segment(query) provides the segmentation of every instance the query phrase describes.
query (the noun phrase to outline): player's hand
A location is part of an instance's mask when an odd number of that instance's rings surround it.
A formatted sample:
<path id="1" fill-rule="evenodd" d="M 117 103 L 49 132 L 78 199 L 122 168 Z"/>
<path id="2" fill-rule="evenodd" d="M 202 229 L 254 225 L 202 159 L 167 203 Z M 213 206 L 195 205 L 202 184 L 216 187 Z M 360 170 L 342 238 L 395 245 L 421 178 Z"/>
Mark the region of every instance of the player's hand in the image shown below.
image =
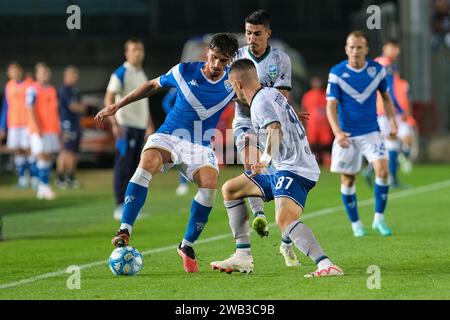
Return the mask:
<path id="1" fill-rule="evenodd" d="M 303 111 L 299 112 L 298 111 L 297 115 L 302 122 L 304 122 L 310 120 L 310 113 Z"/>
<path id="2" fill-rule="evenodd" d="M 350 134 L 342 131 L 339 132 L 335 134 L 336 140 L 341 147 L 343 148 L 347 148 L 350 146 L 350 142 L 348 138 L 349 138 Z"/>
<path id="3" fill-rule="evenodd" d="M 389 136 L 391 138 L 396 138 L 398 130 L 398 127 L 395 119 L 391 119 L 393 120 L 390 120 L 390 130 L 391 128 Z"/>
<path id="4" fill-rule="evenodd" d="M 265 161 L 260 161 L 262 162 L 258 162 L 252 165 L 251 164 L 251 169 L 252 173 L 251 176 L 254 176 L 260 174 L 266 170 L 268 168 L 269 164 L 269 163 Z"/>
<path id="5" fill-rule="evenodd" d="M 4 130 L 2 129 L 0 129 L 0 143 L 1 145 L 2 141 L 5 137 L 5 135 L 6 135 Z"/>
<path id="6" fill-rule="evenodd" d="M 97 114 L 94 119 L 99 122 L 103 122 L 106 118 L 115 114 L 119 108 L 117 104 L 115 102 L 113 105 L 107 106 L 99 112 Z"/>

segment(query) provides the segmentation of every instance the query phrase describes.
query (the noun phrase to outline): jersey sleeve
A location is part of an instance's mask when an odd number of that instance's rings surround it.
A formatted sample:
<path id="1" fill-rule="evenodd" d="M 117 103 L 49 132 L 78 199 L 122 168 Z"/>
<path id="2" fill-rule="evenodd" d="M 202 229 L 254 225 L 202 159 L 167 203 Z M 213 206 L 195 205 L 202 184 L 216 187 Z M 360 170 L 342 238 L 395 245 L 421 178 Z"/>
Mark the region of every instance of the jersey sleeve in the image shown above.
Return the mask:
<path id="1" fill-rule="evenodd" d="M 327 88 L 326 92 L 326 96 L 327 100 L 335 100 L 340 101 L 341 99 L 341 90 L 339 86 L 338 81 L 339 78 L 337 74 L 335 68 L 331 69 L 331 70 L 329 74 Z"/>
<path id="2" fill-rule="evenodd" d="M 279 76 L 275 82 L 274 87 L 278 89 L 291 90 L 292 88 L 291 80 L 292 78 L 291 61 L 288 55 L 286 54 L 282 54 L 281 56 L 280 54 L 279 69 Z"/>
<path id="3" fill-rule="evenodd" d="M 123 90 L 125 77 L 126 69 L 124 65 L 122 65 L 113 72 L 110 79 L 107 89 L 108 92 L 119 93 Z"/>
<path id="4" fill-rule="evenodd" d="M 252 117 L 254 117 L 256 122 L 260 128 L 264 128 L 273 123 L 278 122 L 280 123 L 280 119 L 271 103 L 265 99 L 260 99 L 258 103 L 251 107 L 255 108 L 252 112 Z"/>
<path id="5" fill-rule="evenodd" d="M 35 88 L 31 87 L 30 87 L 28 88 L 27 88 L 25 96 L 26 101 L 26 105 L 31 108 L 35 107 L 36 97 L 37 94 Z"/>
<path id="6" fill-rule="evenodd" d="M 162 87 L 176 87 L 178 86 L 177 79 L 178 75 L 181 75 L 183 64 L 180 63 L 171 68 L 166 74 L 162 75 L 158 78 L 159 85 Z"/>

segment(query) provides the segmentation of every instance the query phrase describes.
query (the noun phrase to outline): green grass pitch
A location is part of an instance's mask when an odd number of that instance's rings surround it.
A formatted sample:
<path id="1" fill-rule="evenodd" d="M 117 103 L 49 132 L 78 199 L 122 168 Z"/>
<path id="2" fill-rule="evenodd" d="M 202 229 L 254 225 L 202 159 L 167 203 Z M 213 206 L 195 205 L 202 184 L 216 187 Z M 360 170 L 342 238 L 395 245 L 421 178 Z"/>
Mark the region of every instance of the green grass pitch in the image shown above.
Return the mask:
<path id="1" fill-rule="evenodd" d="M 144 270 L 136 277 L 116 277 L 110 271 L 106 262 L 113 248 L 109 241 L 119 225 L 112 218 L 113 202 L 110 170 L 88 170 L 78 173 L 83 189 L 72 191 L 57 191 L 58 199 L 51 202 L 36 201 L 33 192 L 13 189 L 14 177 L 0 177 L 0 209 L 3 216 L 4 241 L 0 242 L 0 299 L 450 299 L 450 272 L 448 259 L 450 251 L 450 169 L 449 165 L 421 165 L 415 167 L 411 175 L 401 177 L 408 188 L 391 191 L 386 216 L 387 221 L 395 235 L 384 238 L 370 230 L 373 212 L 372 198 L 372 192 L 360 176 L 357 183 L 358 198 L 362 220 L 368 230 L 368 237 L 355 239 L 340 200 L 338 176 L 323 170 L 320 181 L 310 194 L 303 220 L 312 229 L 326 252 L 345 272 L 346 276 L 335 278 L 305 279 L 304 274 L 316 269 L 311 261 L 297 251 L 303 266 L 296 268 L 287 268 L 278 252 L 280 232 L 272 223 L 269 238 L 261 239 L 252 232 L 252 251 L 255 264 L 254 274 L 246 275 L 235 273 L 230 275 L 211 270 L 208 264 L 214 260 L 227 258 L 234 251 L 234 243 L 229 229 L 227 216 L 219 193 L 208 224 L 196 246 L 200 270 L 198 274 L 186 274 L 174 247 L 182 238 L 189 214 L 190 202 L 196 191 L 193 185 L 189 195 L 179 198 L 174 194 L 178 179 L 175 171 L 155 177 L 151 184 L 143 216 L 135 225 L 131 244 L 144 253 Z M 71 274 L 63 272 L 71 265 L 81 266 L 81 289 L 68 290 L 66 283 Z M 368 289 L 368 267 L 373 265 L 380 267 L 381 288 Z M 220 183 L 241 173 L 241 167 L 222 169 Z M 264 207 L 270 221 L 274 221 L 273 202 Z"/>

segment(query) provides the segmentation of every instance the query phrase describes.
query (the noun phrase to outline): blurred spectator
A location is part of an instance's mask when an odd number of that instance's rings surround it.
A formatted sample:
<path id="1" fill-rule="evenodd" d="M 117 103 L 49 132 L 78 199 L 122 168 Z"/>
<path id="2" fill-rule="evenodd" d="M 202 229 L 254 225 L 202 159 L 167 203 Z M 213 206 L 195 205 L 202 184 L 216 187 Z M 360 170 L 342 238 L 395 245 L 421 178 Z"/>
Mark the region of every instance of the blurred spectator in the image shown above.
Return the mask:
<path id="1" fill-rule="evenodd" d="M 154 127 L 149 108 L 148 99 L 142 99 L 131 104 L 125 108 L 120 109 L 115 116 L 110 117 L 114 136 L 116 140 L 116 155 L 114 169 L 114 186 L 116 205 L 114 212 L 114 219 L 121 220 L 122 216 L 125 193 L 128 183 L 135 171 L 140 161 L 140 156 L 145 140 L 146 135 L 153 133 Z M 108 85 L 104 103 L 108 106 L 121 99 L 136 88 L 149 81 L 142 67 L 145 55 L 144 43 L 138 39 L 134 38 L 127 41 L 124 46 L 124 51 L 126 62 L 114 71 L 111 77 Z"/>
<path id="2" fill-rule="evenodd" d="M 310 83 L 311 89 L 306 92 L 303 97 L 301 103 L 302 111 L 306 112 L 310 114 L 310 119 L 305 122 L 307 135 L 312 151 L 314 152 L 319 163 L 329 167 L 331 160 L 331 148 L 333 140 L 333 135 L 327 119 L 326 110 L 326 91 L 325 91 L 322 79 L 318 77 L 312 77 Z"/>
<path id="3" fill-rule="evenodd" d="M 81 103 L 79 90 L 76 86 L 79 76 L 78 69 L 74 66 L 69 66 L 64 70 L 63 83 L 58 90 L 59 110 L 62 135 L 62 148 L 57 160 L 57 185 L 61 188 L 78 188 L 79 184 L 75 177 L 75 173 L 77 166 L 77 157 L 79 150 L 81 135 L 80 116 L 86 112 L 86 105 Z"/>
<path id="4" fill-rule="evenodd" d="M 37 198 L 42 199 L 51 200 L 55 198 L 55 194 L 50 187 L 49 183 L 50 173 L 52 166 L 53 154 L 59 151 L 59 143 L 60 123 L 58 110 L 57 91 L 50 83 L 51 75 L 51 71 L 47 64 L 41 62 L 36 65 L 36 81 L 30 84 L 26 91 L 26 102 L 29 112 L 29 129 L 31 145 L 31 153 L 37 157 L 37 166 L 39 178 L 39 183 L 37 191 Z"/>
<path id="5" fill-rule="evenodd" d="M 444 42 L 450 48 L 450 0 L 434 0 L 434 10 L 432 20 L 433 39 L 432 42 L 434 49 L 439 49 Z"/>

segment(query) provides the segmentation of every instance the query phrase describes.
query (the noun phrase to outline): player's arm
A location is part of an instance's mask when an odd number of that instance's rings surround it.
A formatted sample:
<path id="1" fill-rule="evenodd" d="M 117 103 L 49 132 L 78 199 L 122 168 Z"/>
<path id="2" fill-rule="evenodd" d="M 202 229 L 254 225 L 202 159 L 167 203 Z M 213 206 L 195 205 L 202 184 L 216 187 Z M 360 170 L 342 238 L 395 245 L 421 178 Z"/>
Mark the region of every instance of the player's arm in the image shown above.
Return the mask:
<path id="1" fill-rule="evenodd" d="M 38 135 L 40 136 L 42 135 L 40 125 L 39 127 L 39 122 L 37 119 L 35 108 L 36 96 L 36 91 L 32 88 L 28 88 L 26 92 L 26 106 L 28 111 L 29 119 L 31 126 L 35 127 L 38 131 Z"/>
<path id="2" fill-rule="evenodd" d="M 280 147 L 283 137 L 283 133 L 279 122 L 273 122 L 266 126 L 267 136 L 265 145 L 265 149 L 262 155 L 257 163 L 251 166 L 252 171 L 252 175 L 260 174 L 264 169 L 268 167 L 270 163 L 272 158 L 276 156 L 279 152 Z"/>
<path id="3" fill-rule="evenodd" d="M 338 120 L 338 111 L 337 113 L 338 101 L 335 99 L 327 99 L 326 111 L 328 120 L 331 128 L 336 139 L 336 140 L 341 147 L 345 148 L 349 147 L 349 143 L 348 138 L 350 134 L 345 132 L 340 128 Z"/>
<path id="4" fill-rule="evenodd" d="M 120 109 L 134 102 L 152 95 L 159 91 L 161 88 L 157 77 L 147 82 L 141 86 L 137 88 L 124 97 L 119 101 L 117 103 L 113 103 L 105 106 L 105 108 L 98 113 L 94 118 L 98 121 L 103 121 L 104 119 L 113 115 Z"/>
<path id="5" fill-rule="evenodd" d="M 397 125 L 395 117 L 394 105 L 391 99 L 391 97 L 389 91 L 386 91 L 381 93 L 383 100 L 384 107 L 386 116 L 387 116 L 390 122 L 391 131 L 390 134 L 391 137 L 395 137 L 397 133 Z"/>

